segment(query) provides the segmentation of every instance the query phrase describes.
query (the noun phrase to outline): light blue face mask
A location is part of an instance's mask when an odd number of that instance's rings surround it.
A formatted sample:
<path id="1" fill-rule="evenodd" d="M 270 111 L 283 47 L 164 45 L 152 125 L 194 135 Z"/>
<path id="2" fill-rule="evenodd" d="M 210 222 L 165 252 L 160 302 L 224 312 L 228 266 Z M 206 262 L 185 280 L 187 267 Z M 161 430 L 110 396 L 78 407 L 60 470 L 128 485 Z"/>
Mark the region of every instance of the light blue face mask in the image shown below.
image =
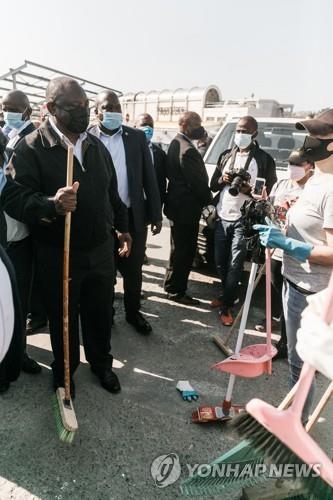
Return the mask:
<path id="1" fill-rule="evenodd" d="M 118 129 L 121 125 L 123 121 L 123 118 L 122 113 L 114 112 L 109 112 L 105 111 L 104 113 L 103 111 L 103 116 L 102 125 L 109 130 L 114 130 Z"/>
<path id="2" fill-rule="evenodd" d="M 11 112 L 4 112 L 4 120 L 7 126 L 13 129 L 19 130 L 23 125 L 25 122 L 25 120 L 21 118 L 23 117 L 23 113 Z"/>
<path id="3" fill-rule="evenodd" d="M 148 144 L 150 142 L 152 138 L 154 133 L 154 129 L 151 127 L 147 125 L 145 126 L 140 127 L 140 131 L 141 130 L 145 133 Z"/>

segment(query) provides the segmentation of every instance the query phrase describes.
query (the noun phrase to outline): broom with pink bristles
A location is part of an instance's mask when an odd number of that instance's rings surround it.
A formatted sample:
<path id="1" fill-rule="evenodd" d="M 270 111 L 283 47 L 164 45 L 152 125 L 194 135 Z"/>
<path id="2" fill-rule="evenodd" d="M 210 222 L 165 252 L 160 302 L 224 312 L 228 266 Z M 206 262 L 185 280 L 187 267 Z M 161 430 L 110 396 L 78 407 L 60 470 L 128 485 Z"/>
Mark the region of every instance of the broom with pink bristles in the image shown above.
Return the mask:
<path id="1" fill-rule="evenodd" d="M 297 389 L 292 405 L 286 410 L 282 411 L 258 399 L 251 400 L 246 406 L 247 413 L 242 414 L 234 420 L 233 424 L 237 429 L 239 434 L 247 439 L 253 448 L 263 453 L 267 459 L 279 464 L 293 464 L 301 466 L 305 464 L 312 470 L 312 474 L 302 477 L 302 481 L 310 494 L 321 500 L 328 500 L 333 498 L 333 465 L 332 461 L 312 438 L 306 432 L 302 423 L 302 413 L 316 370 L 304 362 Z M 333 272 L 328 287 L 328 297 L 323 316 L 324 321 L 329 325 L 333 320 Z"/>

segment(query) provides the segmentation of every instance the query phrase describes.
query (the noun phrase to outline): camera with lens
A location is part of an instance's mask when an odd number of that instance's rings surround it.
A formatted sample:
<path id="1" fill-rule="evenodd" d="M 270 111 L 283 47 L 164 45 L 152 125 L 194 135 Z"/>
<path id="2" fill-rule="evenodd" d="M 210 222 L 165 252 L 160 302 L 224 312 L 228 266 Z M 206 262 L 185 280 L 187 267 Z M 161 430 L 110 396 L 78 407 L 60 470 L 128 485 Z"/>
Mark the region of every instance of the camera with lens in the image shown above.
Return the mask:
<path id="1" fill-rule="evenodd" d="M 267 225 L 267 219 L 275 223 L 275 210 L 273 205 L 267 200 L 257 200 L 251 199 L 246 201 L 245 201 L 241 209 L 242 216 L 241 220 L 244 230 L 244 236 L 246 243 L 248 254 L 248 260 L 260 264 L 265 261 L 265 251 L 260 242 L 258 231 L 254 230 L 253 227 L 256 224 L 262 224 Z"/>
<path id="2" fill-rule="evenodd" d="M 244 183 L 248 183 L 251 179 L 251 176 L 248 171 L 244 169 L 240 169 L 236 171 L 233 169 L 228 172 L 230 176 L 231 174 L 232 179 L 231 184 L 229 190 L 229 194 L 233 196 L 237 196 L 239 193 L 244 184 Z"/>

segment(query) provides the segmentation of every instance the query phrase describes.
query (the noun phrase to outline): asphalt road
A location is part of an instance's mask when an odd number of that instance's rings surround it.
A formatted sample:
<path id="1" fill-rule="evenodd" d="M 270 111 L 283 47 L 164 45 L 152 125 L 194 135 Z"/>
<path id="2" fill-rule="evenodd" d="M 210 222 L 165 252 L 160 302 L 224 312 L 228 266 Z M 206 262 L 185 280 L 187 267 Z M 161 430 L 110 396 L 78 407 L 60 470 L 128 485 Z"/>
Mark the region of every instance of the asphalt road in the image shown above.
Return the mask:
<path id="1" fill-rule="evenodd" d="M 82 363 L 75 377 L 77 392 L 75 407 L 79 424 L 79 430 L 72 446 L 63 444 L 57 439 L 51 402 L 51 376 L 49 366 L 52 359 L 47 332 L 29 337 L 29 353 L 43 365 L 43 373 L 38 376 L 22 375 L 6 394 L 0 397 L 0 499 L 31 500 L 125 500 L 138 498 L 144 500 L 183 498 L 179 488 L 180 481 L 187 477 L 187 465 L 209 463 L 240 441 L 230 428 L 220 424 L 198 425 L 191 423 L 191 413 L 197 405 L 183 401 L 175 387 L 178 380 L 188 379 L 200 395 L 199 404 L 219 404 L 224 397 L 229 376 L 209 368 L 224 357 L 211 340 L 211 335 L 222 331 L 217 319 L 217 313 L 209 309 L 209 301 L 217 294 L 218 286 L 216 278 L 195 272 L 191 273 L 189 292 L 201 300 L 200 307 L 186 307 L 168 301 L 163 290 L 163 278 L 169 250 L 169 229 L 164 227 L 161 235 L 149 238 L 148 250 L 149 264 L 144 266 L 144 286 L 145 298 L 142 309 L 154 328 L 152 336 L 144 337 L 134 331 L 124 320 L 120 278 L 117 285 L 116 322 L 113 332 L 113 353 L 116 359 L 115 368 L 122 384 L 122 393 L 113 396 L 101 388 L 92 374 L 82 352 Z M 287 366 L 285 361 L 276 361 L 273 375 L 250 380 L 237 379 L 233 402 L 245 402 L 256 395 L 276 405 L 287 391 Z M 164 488 L 157 487 L 151 475 L 151 464 L 157 456 L 176 453 L 182 468 L 180 480 Z M 327 419 L 317 427 L 316 435 L 331 453 L 332 447 L 332 428 Z M 249 328 L 262 316 L 263 300 L 262 291 L 258 290 L 250 311 Z M 228 500 L 240 498 L 240 488 L 219 497 Z M 258 338 L 247 334 L 246 343 L 254 343 Z M 322 388 L 327 382 L 320 378 L 317 385 Z M 329 417 L 332 412 L 329 406 L 324 417 Z"/>

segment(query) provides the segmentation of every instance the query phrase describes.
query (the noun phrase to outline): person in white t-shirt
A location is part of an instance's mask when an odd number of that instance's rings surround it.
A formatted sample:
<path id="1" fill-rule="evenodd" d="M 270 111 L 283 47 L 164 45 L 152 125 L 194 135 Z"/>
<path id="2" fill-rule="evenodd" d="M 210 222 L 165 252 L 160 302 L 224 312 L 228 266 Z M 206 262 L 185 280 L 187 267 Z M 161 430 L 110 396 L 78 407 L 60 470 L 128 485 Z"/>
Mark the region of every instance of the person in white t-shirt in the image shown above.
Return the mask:
<path id="1" fill-rule="evenodd" d="M 314 168 L 314 163 L 306 160 L 302 156 L 300 150 L 295 150 L 291 154 L 288 160 L 288 177 L 285 179 L 280 179 L 273 187 L 268 200 L 274 205 L 276 217 L 281 227 L 285 229 L 288 211 L 297 201 L 307 182 L 313 174 Z M 271 266 L 272 282 L 272 328 L 277 327 L 280 331 L 281 336 L 277 344 L 275 345 L 278 351 L 277 355 L 273 358 L 274 360 L 287 358 L 287 341 L 285 323 L 282 302 L 282 293 L 283 277 L 281 273 L 283 253 L 282 249 L 275 249 L 272 258 Z M 255 326 L 256 331 L 266 331 L 266 317 Z"/>
<path id="2" fill-rule="evenodd" d="M 212 191 L 220 191 L 217 206 L 217 219 L 215 229 L 215 262 L 218 274 L 222 284 L 223 290 L 219 298 L 212 301 L 211 307 L 220 307 L 220 319 L 223 325 L 230 326 L 234 323 L 231 310 L 238 293 L 238 286 L 247 252 L 243 226 L 241 219 L 241 208 L 246 200 L 250 199 L 253 186 L 257 177 L 265 178 L 267 194 L 277 180 L 274 159 L 260 148 L 255 139 L 258 133 L 258 123 L 252 116 L 245 116 L 237 123 L 234 141 L 236 145 L 230 150 L 224 151 L 220 157 L 210 185 Z M 230 171 L 239 173 L 240 169 L 246 170 L 250 180 L 242 184 L 239 194 L 233 196 L 229 191 L 233 176 Z"/>
<path id="3" fill-rule="evenodd" d="M 315 118 L 296 123 L 296 128 L 307 131 L 309 135 L 305 139 L 304 144 L 301 150 L 304 157 L 310 161 L 315 162 L 315 171 L 313 176 L 306 184 L 303 191 L 297 201 L 288 212 L 286 236 L 274 226 L 257 225 L 253 227 L 259 231 L 262 244 L 270 248 L 281 248 L 283 252 L 283 260 L 282 273 L 284 277 L 283 294 L 283 305 L 288 345 L 288 360 L 290 367 L 290 387 L 298 381 L 303 362 L 296 350 L 296 334 L 300 324 L 302 312 L 307 305 L 307 297 L 326 288 L 333 269 L 333 108 L 322 113 Z M 303 419 L 308 418 L 314 393 L 314 387 L 312 387 L 303 411 Z"/>

